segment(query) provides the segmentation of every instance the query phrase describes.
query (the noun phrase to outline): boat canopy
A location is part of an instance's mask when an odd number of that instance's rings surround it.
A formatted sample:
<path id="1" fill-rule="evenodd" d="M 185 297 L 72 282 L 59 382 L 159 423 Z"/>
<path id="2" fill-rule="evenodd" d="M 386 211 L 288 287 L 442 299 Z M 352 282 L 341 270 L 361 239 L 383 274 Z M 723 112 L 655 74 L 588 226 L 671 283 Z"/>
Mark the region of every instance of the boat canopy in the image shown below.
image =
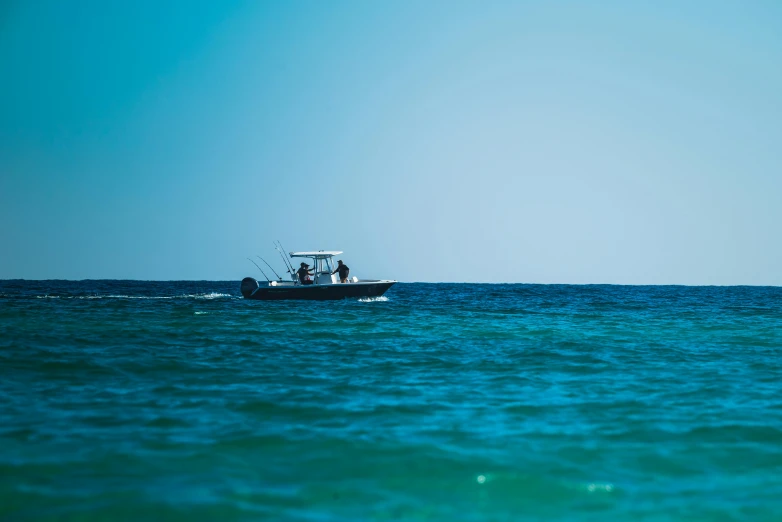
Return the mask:
<path id="1" fill-rule="evenodd" d="M 329 258 L 336 255 L 343 253 L 342 251 L 307 251 L 305 252 L 291 252 L 289 257 L 301 257 L 321 259 Z"/>

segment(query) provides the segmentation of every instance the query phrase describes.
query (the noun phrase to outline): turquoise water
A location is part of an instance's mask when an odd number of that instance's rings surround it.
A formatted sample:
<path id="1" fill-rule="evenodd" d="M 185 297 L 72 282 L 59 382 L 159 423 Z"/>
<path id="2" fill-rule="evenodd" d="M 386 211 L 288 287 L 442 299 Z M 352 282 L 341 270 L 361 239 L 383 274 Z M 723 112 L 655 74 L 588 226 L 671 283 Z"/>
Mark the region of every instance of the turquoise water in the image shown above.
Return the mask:
<path id="1" fill-rule="evenodd" d="M 239 282 L 0 282 L 0 520 L 516 521 L 520 520 L 705 521 L 782 521 L 782 288 L 758 288 L 399 284 L 378 300 L 328 302 L 256 302 L 239 299 Z"/>

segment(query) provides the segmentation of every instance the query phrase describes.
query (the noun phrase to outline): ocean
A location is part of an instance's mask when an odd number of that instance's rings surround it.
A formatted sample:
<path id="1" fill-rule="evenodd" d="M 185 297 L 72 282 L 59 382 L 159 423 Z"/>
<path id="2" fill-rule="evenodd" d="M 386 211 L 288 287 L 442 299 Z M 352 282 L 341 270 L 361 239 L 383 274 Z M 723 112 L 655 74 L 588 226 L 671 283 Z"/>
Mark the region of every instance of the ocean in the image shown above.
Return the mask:
<path id="1" fill-rule="evenodd" d="M 241 299 L 238 282 L 48 281 L 2 281 L 0 290 L 0 521 L 543 521 L 782 521 L 782 288 L 576 285 L 396 284 L 383 298 L 329 302 L 261 302 Z"/>

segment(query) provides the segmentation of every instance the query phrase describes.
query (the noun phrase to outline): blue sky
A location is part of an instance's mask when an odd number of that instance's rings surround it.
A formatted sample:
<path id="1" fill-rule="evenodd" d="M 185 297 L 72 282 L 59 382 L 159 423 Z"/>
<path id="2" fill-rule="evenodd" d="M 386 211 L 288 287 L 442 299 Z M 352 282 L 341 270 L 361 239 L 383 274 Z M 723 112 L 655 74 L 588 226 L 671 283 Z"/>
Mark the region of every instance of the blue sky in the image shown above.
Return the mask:
<path id="1" fill-rule="evenodd" d="M 782 284 L 782 3 L 778 2 L 328 2 L 45 2 L 4 2 L 0 20 L 0 278 L 238 279 L 258 272 L 245 258 L 259 254 L 282 268 L 271 242 L 279 238 L 288 250 L 338 249 L 354 275 L 412 281 L 658 284 Z"/>

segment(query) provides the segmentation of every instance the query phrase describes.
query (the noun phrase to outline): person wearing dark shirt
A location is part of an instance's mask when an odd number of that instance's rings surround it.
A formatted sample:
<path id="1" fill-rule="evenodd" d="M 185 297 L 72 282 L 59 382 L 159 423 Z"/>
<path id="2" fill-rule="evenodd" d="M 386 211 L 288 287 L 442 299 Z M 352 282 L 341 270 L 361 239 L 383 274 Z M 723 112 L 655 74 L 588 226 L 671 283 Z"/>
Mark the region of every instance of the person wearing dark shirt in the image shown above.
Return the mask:
<path id="1" fill-rule="evenodd" d="M 348 281 L 349 267 L 344 264 L 342 260 L 338 260 L 338 265 L 332 274 L 339 272 L 340 283 L 347 283 Z"/>
<path id="2" fill-rule="evenodd" d="M 300 282 L 305 285 L 309 284 L 313 284 L 311 279 L 309 277 L 311 273 L 315 273 L 310 269 L 309 270 L 309 265 L 303 262 L 302 261 L 301 267 L 297 272 L 298 277 Z"/>

